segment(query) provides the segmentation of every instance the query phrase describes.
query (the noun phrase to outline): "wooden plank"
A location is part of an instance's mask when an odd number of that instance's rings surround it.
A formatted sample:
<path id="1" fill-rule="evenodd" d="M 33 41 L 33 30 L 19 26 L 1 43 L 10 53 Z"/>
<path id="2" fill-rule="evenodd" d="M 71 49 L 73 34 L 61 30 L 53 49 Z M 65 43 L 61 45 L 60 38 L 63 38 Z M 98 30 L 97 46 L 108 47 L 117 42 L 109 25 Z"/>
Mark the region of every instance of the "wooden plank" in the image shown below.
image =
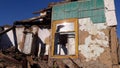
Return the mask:
<path id="1" fill-rule="evenodd" d="M 43 18 L 45 16 L 38 16 L 24 20 L 14 22 L 14 25 L 19 25 L 29 23 L 29 24 L 33 21 Z M 35 24 L 36 24 L 36 23 L 35 22 Z"/>
<path id="2" fill-rule="evenodd" d="M 118 62 L 118 56 L 117 52 L 118 48 L 118 43 L 116 31 L 116 27 L 111 27 L 110 30 L 111 28 L 110 32 L 110 36 L 111 40 L 110 38 L 111 43 L 110 41 L 111 45 L 110 43 L 111 49 L 111 54 L 113 66 L 115 63 L 117 66 Z"/>

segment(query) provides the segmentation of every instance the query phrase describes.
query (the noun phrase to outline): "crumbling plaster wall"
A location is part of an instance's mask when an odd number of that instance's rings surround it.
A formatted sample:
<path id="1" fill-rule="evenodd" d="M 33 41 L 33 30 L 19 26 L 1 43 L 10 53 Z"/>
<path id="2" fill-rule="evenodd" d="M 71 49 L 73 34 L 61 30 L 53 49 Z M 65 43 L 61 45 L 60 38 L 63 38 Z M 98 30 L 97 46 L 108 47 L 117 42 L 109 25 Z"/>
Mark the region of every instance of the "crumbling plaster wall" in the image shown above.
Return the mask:
<path id="1" fill-rule="evenodd" d="M 89 19 L 91 18 L 87 18 L 79 19 L 79 45 L 80 43 L 79 47 L 79 51 L 86 57 L 86 61 L 95 60 L 104 52 L 105 52 L 106 47 L 107 48 L 109 48 L 110 44 L 109 31 L 109 26 L 113 26 L 117 25 L 116 17 L 115 12 L 114 0 L 108 1 L 110 0 L 104 0 L 105 10 L 106 22 L 104 23 L 99 23 L 93 24 L 91 20 Z"/>
<path id="2" fill-rule="evenodd" d="M 85 18 L 83 19 L 79 19 L 79 27 L 80 33 L 81 35 L 79 38 L 80 39 L 78 40 L 83 40 L 82 41 L 81 43 L 81 41 L 80 42 L 79 49 L 82 54 L 86 57 L 86 61 L 95 60 L 96 60 L 99 55 L 100 57 L 100 54 L 104 52 L 104 48 L 107 47 L 109 47 L 108 43 L 109 45 L 109 40 L 108 36 L 106 36 L 104 32 L 102 30 L 106 29 L 107 27 L 104 23 L 94 24 L 92 22 L 90 19 L 91 18 Z M 86 32 L 88 35 L 85 36 L 83 35 L 85 34 L 82 34 L 81 34 L 83 30 L 84 33 Z M 84 37 L 85 38 L 81 39 L 81 36 L 82 36 L 84 36 Z"/>
<path id="3" fill-rule="evenodd" d="M 87 65 L 91 68 L 93 67 L 88 64 L 89 63 L 96 62 L 93 64 L 94 68 L 96 68 L 96 66 L 97 66 L 101 68 L 114 68 L 114 67 L 118 68 L 118 58 L 117 49 L 118 47 L 117 42 L 117 38 L 116 29 L 115 27 L 117 24 L 115 12 L 114 0 L 108 1 L 110 0 L 104 0 L 105 7 L 105 11 L 106 21 L 105 23 L 101 23 L 93 24 L 91 20 L 89 19 L 91 18 L 87 18 L 79 19 L 79 56 L 82 62 L 82 63 L 84 67 L 84 63 L 86 67 Z M 95 63 L 97 62 L 102 65 L 100 66 L 99 65 Z"/>
<path id="4" fill-rule="evenodd" d="M 104 66 L 110 68 L 112 67 L 112 62 L 110 53 L 110 49 L 109 45 L 110 47 L 109 38 L 109 30 L 107 25 L 105 24 L 107 23 L 103 23 L 93 24 L 91 20 L 89 19 L 91 18 L 82 18 L 84 19 L 79 19 L 79 54 L 80 58 L 83 62 L 84 63 L 86 64 L 86 62 L 92 62 L 90 61 L 96 62 L 96 61 L 100 63 L 101 64 L 106 64 L 102 66 Z"/>

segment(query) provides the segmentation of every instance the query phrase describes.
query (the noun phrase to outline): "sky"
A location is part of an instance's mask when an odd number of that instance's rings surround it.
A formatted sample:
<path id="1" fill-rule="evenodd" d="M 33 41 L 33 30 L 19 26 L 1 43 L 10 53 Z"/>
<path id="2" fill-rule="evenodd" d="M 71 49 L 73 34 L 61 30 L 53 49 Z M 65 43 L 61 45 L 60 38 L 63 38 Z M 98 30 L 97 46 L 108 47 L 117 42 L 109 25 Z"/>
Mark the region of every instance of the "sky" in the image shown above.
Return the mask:
<path id="1" fill-rule="evenodd" d="M 47 7 L 50 2 L 58 2 L 63 0 L 0 0 L 0 26 L 7 25 L 12 25 L 15 21 L 27 19 L 35 16 L 39 16 L 31 13 L 34 13 L 32 12 L 39 11 L 41 9 L 43 9 Z M 117 33 L 120 40 L 120 0 L 115 0 L 116 14 L 118 24 L 117 27 Z"/>
<path id="2" fill-rule="evenodd" d="M 117 24 L 118 22 L 117 27 L 117 34 L 120 42 L 120 0 L 115 0 L 115 4 L 116 12 Z"/>

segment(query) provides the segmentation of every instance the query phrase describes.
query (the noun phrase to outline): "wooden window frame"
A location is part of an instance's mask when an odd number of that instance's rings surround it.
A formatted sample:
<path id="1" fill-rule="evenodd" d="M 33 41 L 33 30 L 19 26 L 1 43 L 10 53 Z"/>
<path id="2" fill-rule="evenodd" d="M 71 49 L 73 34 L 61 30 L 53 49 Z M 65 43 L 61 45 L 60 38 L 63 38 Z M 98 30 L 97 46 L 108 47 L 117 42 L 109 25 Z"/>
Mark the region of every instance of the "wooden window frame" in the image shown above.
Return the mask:
<path id="1" fill-rule="evenodd" d="M 79 39 L 78 35 L 79 31 L 77 30 L 79 29 L 78 26 L 78 19 L 76 18 L 68 18 L 70 19 L 60 20 L 56 20 L 52 22 L 52 38 L 51 42 L 52 40 L 51 46 L 52 44 L 50 51 L 51 51 L 50 54 L 51 58 L 78 58 L 78 37 Z M 59 24 L 64 23 L 64 22 L 68 23 L 66 22 L 70 23 L 74 23 L 74 27 L 75 37 L 75 55 L 54 55 L 54 44 L 55 38 L 54 40 L 55 36 L 55 33 L 57 24 Z"/>

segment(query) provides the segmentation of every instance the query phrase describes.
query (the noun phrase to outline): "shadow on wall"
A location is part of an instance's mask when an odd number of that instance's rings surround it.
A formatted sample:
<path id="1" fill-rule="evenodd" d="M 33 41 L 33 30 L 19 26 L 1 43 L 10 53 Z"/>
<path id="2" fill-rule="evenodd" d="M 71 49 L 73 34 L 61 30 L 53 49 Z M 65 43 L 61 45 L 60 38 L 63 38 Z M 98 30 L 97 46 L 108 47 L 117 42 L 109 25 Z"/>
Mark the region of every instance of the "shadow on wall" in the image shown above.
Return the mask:
<path id="1" fill-rule="evenodd" d="M 2 48 L 2 50 L 12 47 L 10 46 L 14 46 L 13 45 L 11 41 L 7 34 L 4 34 L 0 36 L 0 51 Z M 0 32 L 4 30 L 2 29 L 4 28 L 0 27 Z"/>
<path id="2" fill-rule="evenodd" d="M 2 50 L 9 48 L 13 45 L 9 38 L 7 34 L 3 34 L 5 35 L 0 36 L 0 49 L 4 49 Z"/>

